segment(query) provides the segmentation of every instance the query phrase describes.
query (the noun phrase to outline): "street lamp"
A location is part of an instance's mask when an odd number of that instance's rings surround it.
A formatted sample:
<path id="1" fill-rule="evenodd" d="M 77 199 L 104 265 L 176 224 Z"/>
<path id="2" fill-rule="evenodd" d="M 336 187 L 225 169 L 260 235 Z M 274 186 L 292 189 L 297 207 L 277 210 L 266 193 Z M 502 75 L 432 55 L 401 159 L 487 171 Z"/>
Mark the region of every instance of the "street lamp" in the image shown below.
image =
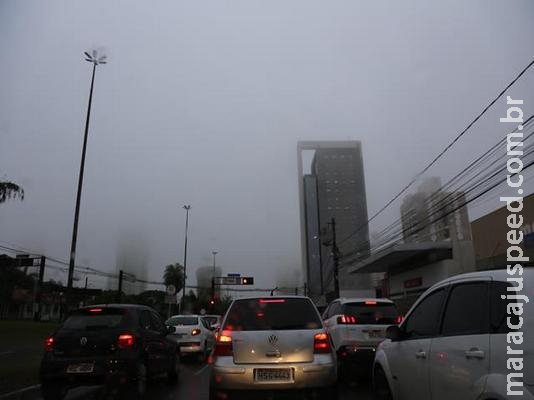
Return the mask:
<path id="1" fill-rule="evenodd" d="M 73 283 L 73 277 L 75 265 L 75 261 L 77 238 L 79 214 L 83 182 L 85 159 L 89 126 L 95 75 L 97 65 L 102 64 L 106 64 L 106 56 L 98 56 L 97 52 L 94 49 L 91 54 L 84 52 L 86 57 L 85 60 L 93 64 L 91 83 L 88 104 L 83 145 L 81 159 L 79 174 L 76 202 L 72 236 L 70 256 L 67 286 L 67 290 L 71 290 Z"/>
<path id="2" fill-rule="evenodd" d="M 184 205 L 183 207 L 186 211 L 185 237 L 184 251 L 183 272 L 183 286 L 182 307 L 182 312 L 185 306 L 186 286 L 186 275 L 187 255 L 188 233 L 188 224 L 189 212 L 192 206 L 188 205 Z"/>

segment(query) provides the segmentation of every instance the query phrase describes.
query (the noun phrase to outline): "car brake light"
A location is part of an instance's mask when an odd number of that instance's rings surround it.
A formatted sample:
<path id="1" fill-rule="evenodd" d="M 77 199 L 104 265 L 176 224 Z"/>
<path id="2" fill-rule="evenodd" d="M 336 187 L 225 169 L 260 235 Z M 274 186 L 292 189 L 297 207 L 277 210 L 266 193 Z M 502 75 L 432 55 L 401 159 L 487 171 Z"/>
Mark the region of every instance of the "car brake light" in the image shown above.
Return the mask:
<path id="1" fill-rule="evenodd" d="M 93 308 L 88 310 L 90 311 L 88 312 L 95 313 L 100 313 L 102 312 L 102 308 Z"/>
<path id="2" fill-rule="evenodd" d="M 197 328 L 196 328 L 192 330 L 191 333 L 192 336 L 196 336 L 200 334 L 201 332 L 201 330 Z"/>
<path id="3" fill-rule="evenodd" d="M 395 322 L 397 325 L 401 324 L 404 319 L 405 318 L 401 315 L 399 315 L 398 317 L 397 315 Z"/>
<path id="4" fill-rule="evenodd" d="M 134 336 L 130 334 L 120 334 L 118 338 L 118 347 L 121 348 L 129 348 L 133 346 L 134 342 Z"/>
<path id="5" fill-rule="evenodd" d="M 233 356 L 233 349 L 232 338 L 229 331 L 224 330 L 217 336 L 216 343 L 214 350 L 214 356 Z"/>
<path id="6" fill-rule="evenodd" d="M 52 337 L 48 337 L 45 341 L 45 351 L 49 351 L 53 350 L 54 340 L 54 338 Z"/>
<path id="7" fill-rule="evenodd" d="M 337 318 L 337 323 L 340 324 L 356 324 L 357 322 L 356 317 L 354 316 L 346 315 L 342 315 Z"/>
<path id="8" fill-rule="evenodd" d="M 365 305 L 377 305 L 377 301 L 365 301 Z"/>
<path id="9" fill-rule="evenodd" d="M 263 304 L 266 303 L 285 303 L 286 300 L 284 299 L 260 299 L 259 302 Z"/>
<path id="10" fill-rule="evenodd" d="M 314 353 L 317 354 L 321 354 L 330 353 L 331 351 L 330 339 L 327 333 L 321 332 L 323 333 L 319 333 L 314 336 Z"/>

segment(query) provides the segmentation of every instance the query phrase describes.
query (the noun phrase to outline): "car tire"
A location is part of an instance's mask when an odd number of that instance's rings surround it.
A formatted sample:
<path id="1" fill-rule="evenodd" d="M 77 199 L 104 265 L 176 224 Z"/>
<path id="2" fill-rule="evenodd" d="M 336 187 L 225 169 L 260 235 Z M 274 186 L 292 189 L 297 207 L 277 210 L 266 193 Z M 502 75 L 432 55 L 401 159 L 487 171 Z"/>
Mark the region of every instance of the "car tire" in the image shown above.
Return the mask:
<path id="1" fill-rule="evenodd" d="M 127 387 L 122 390 L 122 398 L 130 400 L 143 400 L 145 397 L 147 385 L 147 369 L 144 363 L 138 363 L 135 368 L 134 375 L 131 380 L 132 381 L 128 383 Z"/>
<path id="2" fill-rule="evenodd" d="M 373 384 L 373 388 L 374 398 L 377 400 L 393 400 L 392 393 L 385 373 L 382 368 L 378 366 L 374 371 Z"/>
<path id="3" fill-rule="evenodd" d="M 168 371 L 167 372 L 167 379 L 169 383 L 173 384 L 177 382 L 178 382 L 179 378 L 180 369 L 179 368 L 178 357 L 176 356 L 175 355 L 171 361 L 171 366 L 170 366 Z"/>
<path id="4" fill-rule="evenodd" d="M 62 400 L 66 395 L 68 390 L 67 386 L 61 383 L 57 382 L 47 382 L 41 384 L 41 392 L 43 400 Z"/>

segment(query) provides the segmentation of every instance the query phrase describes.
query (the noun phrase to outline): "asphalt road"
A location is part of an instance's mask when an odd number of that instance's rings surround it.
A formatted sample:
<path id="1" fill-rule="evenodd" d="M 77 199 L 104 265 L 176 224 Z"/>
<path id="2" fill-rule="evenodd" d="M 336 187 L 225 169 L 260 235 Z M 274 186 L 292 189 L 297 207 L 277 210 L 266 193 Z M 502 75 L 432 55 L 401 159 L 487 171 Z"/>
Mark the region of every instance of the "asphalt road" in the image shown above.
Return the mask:
<path id="1" fill-rule="evenodd" d="M 171 386 L 164 378 L 151 380 L 148 385 L 146 398 L 150 400 L 208 400 L 209 384 L 209 371 L 210 367 L 208 365 L 194 362 L 184 362 L 181 366 L 180 382 Z M 339 385 L 340 400 L 372 400 L 371 390 L 368 383 L 362 382 L 357 384 L 353 382 Z M 69 392 L 66 400 L 101 400 L 97 388 L 78 388 Z M 42 400 L 38 390 L 32 390 L 9 398 L 9 400 Z"/>

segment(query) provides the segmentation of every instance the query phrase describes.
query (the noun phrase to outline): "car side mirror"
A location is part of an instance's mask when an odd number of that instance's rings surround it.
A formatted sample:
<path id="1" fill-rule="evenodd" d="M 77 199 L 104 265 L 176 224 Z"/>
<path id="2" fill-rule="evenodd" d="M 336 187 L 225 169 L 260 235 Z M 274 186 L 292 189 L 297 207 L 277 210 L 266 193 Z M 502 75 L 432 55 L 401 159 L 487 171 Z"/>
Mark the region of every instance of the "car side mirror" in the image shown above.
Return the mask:
<path id="1" fill-rule="evenodd" d="M 172 334 L 176 332 L 176 327 L 174 326 L 167 326 L 167 334 Z"/>
<path id="2" fill-rule="evenodd" d="M 402 330 L 396 325 L 392 325 L 387 328 L 386 333 L 386 338 L 390 339 L 392 341 L 397 341 L 401 340 L 402 336 Z"/>

